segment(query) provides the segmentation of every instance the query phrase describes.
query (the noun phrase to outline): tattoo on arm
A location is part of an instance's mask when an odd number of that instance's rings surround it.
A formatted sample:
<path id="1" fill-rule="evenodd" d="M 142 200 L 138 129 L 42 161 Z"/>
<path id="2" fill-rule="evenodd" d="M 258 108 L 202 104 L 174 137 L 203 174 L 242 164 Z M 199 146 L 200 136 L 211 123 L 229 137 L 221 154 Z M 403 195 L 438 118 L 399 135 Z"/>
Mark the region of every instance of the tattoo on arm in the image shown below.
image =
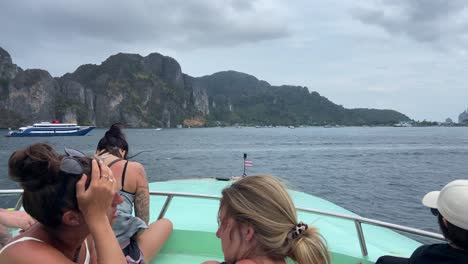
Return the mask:
<path id="1" fill-rule="evenodd" d="M 140 218 L 147 224 L 148 224 L 149 220 L 149 193 L 148 186 L 140 186 L 139 188 L 138 186 L 135 196 L 135 202 L 134 207 L 135 211 L 135 215 Z"/>

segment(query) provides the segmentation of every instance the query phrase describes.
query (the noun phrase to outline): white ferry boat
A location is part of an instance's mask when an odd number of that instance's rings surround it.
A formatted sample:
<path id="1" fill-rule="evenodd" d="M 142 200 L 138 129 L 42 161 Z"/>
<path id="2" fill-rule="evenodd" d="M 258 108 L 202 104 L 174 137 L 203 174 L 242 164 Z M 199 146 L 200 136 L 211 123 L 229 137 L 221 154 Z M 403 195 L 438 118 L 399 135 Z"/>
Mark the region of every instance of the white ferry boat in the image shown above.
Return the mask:
<path id="1" fill-rule="evenodd" d="M 95 128 L 95 126 L 79 126 L 75 123 L 41 122 L 40 123 L 36 123 L 31 126 L 20 127 L 18 131 L 9 131 L 6 136 L 11 137 L 27 137 L 50 136 L 81 136 L 85 135 Z"/>

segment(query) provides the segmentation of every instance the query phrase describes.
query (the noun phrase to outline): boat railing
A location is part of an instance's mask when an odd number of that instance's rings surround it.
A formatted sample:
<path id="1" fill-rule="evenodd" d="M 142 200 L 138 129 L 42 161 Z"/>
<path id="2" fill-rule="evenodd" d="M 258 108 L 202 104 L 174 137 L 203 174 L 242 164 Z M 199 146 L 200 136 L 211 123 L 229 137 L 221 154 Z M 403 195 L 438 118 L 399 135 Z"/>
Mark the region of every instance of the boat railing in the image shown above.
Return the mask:
<path id="1" fill-rule="evenodd" d="M 19 199 L 18 199 L 14 208 L 15 210 L 19 210 L 21 208 L 22 204 L 22 196 L 23 190 L 21 189 L 3 189 L 5 190 L 0 190 L 0 196 L 9 195 L 20 195 Z"/>
<path id="2" fill-rule="evenodd" d="M 361 252 L 364 257 L 368 256 L 368 252 L 363 229 L 362 228 L 362 224 L 367 224 L 387 228 L 392 230 L 399 231 L 424 237 L 439 240 L 445 241 L 445 238 L 440 234 L 395 224 L 358 216 L 348 215 L 314 209 L 301 207 L 295 208 L 299 211 L 338 218 L 341 219 L 346 219 L 354 222 L 360 245 Z M 174 197 L 185 197 L 220 200 L 222 196 L 175 192 L 170 192 L 150 191 L 149 194 L 156 196 L 166 196 L 166 199 L 160 212 L 158 218 L 159 219 L 163 218 L 167 211 L 171 202 Z M 0 190 L 0 195 L 11 194 L 22 194 L 23 190 L 19 189 L 13 190 Z M 21 196 L 15 207 L 16 210 L 21 207 L 22 198 Z"/>
<path id="3" fill-rule="evenodd" d="M 393 230 L 417 235 L 428 238 L 445 241 L 445 238 L 440 234 L 395 224 L 363 217 L 341 214 L 314 209 L 301 207 L 295 207 L 299 211 L 306 212 L 349 220 L 354 222 L 356 229 L 360 245 L 362 256 L 368 256 L 368 252 L 363 229 L 362 228 L 363 223 L 387 228 Z M 166 192 L 150 191 L 150 195 L 166 196 L 167 197 L 157 219 L 163 218 L 171 201 L 175 196 L 182 197 L 202 198 L 209 199 L 221 199 L 221 196 L 207 195 L 196 194 L 176 192 Z"/>

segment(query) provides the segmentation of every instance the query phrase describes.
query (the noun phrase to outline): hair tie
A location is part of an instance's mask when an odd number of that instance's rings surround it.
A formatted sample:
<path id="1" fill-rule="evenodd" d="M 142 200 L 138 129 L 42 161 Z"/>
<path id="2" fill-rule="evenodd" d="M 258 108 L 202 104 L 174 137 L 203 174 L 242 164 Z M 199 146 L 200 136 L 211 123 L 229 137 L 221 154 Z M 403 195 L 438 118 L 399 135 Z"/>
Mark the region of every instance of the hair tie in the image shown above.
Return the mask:
<path id="1" fill-rule="evenodd" d="M 288 239 L 295 239 L 301 235 L 302 233 L 308 229 L 308 225 L 304 223 L 301 221 L 288 232 Z"/>

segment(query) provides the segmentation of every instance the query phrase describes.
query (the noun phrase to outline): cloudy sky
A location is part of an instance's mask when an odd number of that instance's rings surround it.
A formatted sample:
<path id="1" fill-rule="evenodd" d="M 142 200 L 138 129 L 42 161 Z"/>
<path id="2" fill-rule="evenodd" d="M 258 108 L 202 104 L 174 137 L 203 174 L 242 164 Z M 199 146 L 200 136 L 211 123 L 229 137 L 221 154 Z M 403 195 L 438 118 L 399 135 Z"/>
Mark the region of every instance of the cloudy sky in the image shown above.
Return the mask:
<path id="1" fill-rule="evenodd" d="M 109 56 L 118 52 L 146 54 L 157 52 L 173 57 L 181 64 L 183 72 L 193 76 L 201 76 L 224 70 L 234 70 L 249 73 L 274 85 L 288 84 L 305 86 L 348 108 L 361 107 L 397 110 L 417 120 L 430 120 L 441 121 L 448 117 L 456 120 L 459 113 L 468 107 L 468 0 L 295 0 L 288 1 L 272 0 L 114 0 L 110 1 L 74 0 L 16 0 L 0 2 L 0 45 L 10 53 L 15 63 L 24 68 L 40 68 L 48 70 L 53 76 L 60 76 L 67 72 L 73 72 L 79 65 L 87 63 L 99 64 Z"/>

